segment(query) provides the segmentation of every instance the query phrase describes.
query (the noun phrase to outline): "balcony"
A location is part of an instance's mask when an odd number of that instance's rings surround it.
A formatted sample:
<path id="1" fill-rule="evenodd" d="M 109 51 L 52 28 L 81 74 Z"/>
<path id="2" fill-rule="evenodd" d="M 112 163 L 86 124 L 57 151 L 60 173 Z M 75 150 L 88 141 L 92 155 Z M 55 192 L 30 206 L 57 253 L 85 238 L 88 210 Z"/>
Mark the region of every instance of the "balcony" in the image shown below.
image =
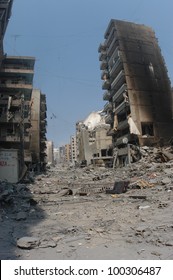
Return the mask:
<path id="1" fill-rule="evenodd" d="M 119 130 L 123 130 L 128 127 L 129 127 L 128 121 L 126 118 L 126 120 L 119 122 L 118 125 L 117 129 Z"/>
<path id="2" fill-rule="evenodd" d="M 112 109 L 112 107 L 111 103 L 107 102 L 104 106 L 104 112 L 106 112 L 110 109 Z"/>
<path id="3" fill-rule="evenodd" d="M 113 60 L 114 58 L 115 60 L 120 57 L 120 55 L 119 46 L 117 46 L 114 51 L 112 55 L 111 56 L 109 61 Z"/>
<path id="4" fill-rule="evenodd" d="M 41 120 L 42 120 L 46 119 L 47 115 L 46 111 L 42 111 L 41 110 L 40 115 Z"/>
<path id="5" fill-rule="evenodd" d="M 103 70 L 101 74 L 101 79 L 103 80 L 108 79 L 109 75 L 107 70 Z"/>
<path id="6" fill-rule="evenodd" d="M 0 1 L 0 9 L 7 9 L 9 4 L 9 1 Z"/>
<path id="7" fill-rule="evenodd" d="M 113 77 L 115 77 L 120 71 L 121 70 L 122 70 L 123 65 L 121 60 L 122 59 L 118 58 L 112 68 L 110 72 L 110 76 Z"/>
<path id="8" fill-rule="evenodd" d="M 117 146 L 124 144 L 125 144 L 124 141 L 125 138 L 129 139 L 128 140 L 129 142 L 131 137 L 130 134 L 126 134 L 118 138 L 117 139 L 115 143 L 116 147 Z"/>
<path id="9" fill-rule="evenodd" d="M 106 51 L 102 51 L 99 56 L 99 60 L 102 61 L 107 59 L 107 55 Z"/>
<path id="10" fill-rule="evenodd" d="M 47 126 L 47 120 L 45 119 L 46 120 L 41 120 L 40 122 L 40 126 L 43 127 Z"/>
<path id="11" fill-rule="evenodd" d="M 127 91 L 127 85 L 124 83 L 118 90 L 118 92 L 117 90 L 113 96 L 113 102 L 118 101 L 120 99 L 121 99 L 123 92 L 125 92 L 126 89 Z"/>
<path id="12" fill-rule="evenodd" d="M 98 52 L 106 51 L 106 47 L 107 48 L 105 43 L 101 43 L 98 49 Z"/>
<path id="13" fill-rule="evenodd" d="M 105 118 L 105 123 L 107 124 L 111 124 L 113 122 L 113 118 L 112 118 L 111 114 L 108 114 Z"/>
<path id="14" fill-rule="evenodd" d="M 115 36 L 111 43 L 107 51 L 107 55 L 110 56 L 112 56 L 113 52 L 114 49 L 118 47 L 117 46 L 116 41 L 117 43 L 117 39 Z"/>
<path id="15" fill-rule="evenodd" d="M 21 140 L 20 136 L 12 135 L 9 135 L 5 136 L 0 136 L 0 141 L 3 142 L 20 142 Z M 25 136 L 24 138 L 24 142 L 30 142 L 30 136 Z"/>
<path id="16" fill-rule="evenodd" d="M 102 70 L 106 70 L 108 67 L 108 62 L 105 60 L 103 60 L 100 65 L 100 69 Z"/>
<path id="17" fill-rule="evenodd" d="M 8 89 L 19 89 L 17 90 L 25 89 L 32 90 L 32 84 L 26 84 L 25 81 L 23 81 L 19 83 L 15 83 L 11 81 L 7 81 L 4 83 L 0 83 L 0 88 L 5 89 L 3 88 Z"/>
<path id="18" fill-rule="evenodd" d="M 102 89 L 105 90 L 111 89 L 110 88 L 110 80 L 105 80 L 102 85 Z"/>
<path id="19" fill-rule="evenodd" d="M 117 114 L 121 112 L 121 111 L 125 111 L 126 108 L 129 107 L 129 103 L 128 103 L 124 101 L 116 107 L 114 111 L 115 114 Z"/>
<path id="20" fill-rule="evenodd" d="M 17 124 L 21 123 L 21 116 L 16 116 L 9 118 L 8 116 L 8 120 L 6 116 L 6 122 L 11 123 Z M 30 125 L 30 121 L 31 123 L 30 118 L 31 117 L 25 117 L 24 120 L 24 124 Z"/>
<path id="21" fill-rule="evenodd" d="M 17 100 L 12 100 L 11 104 L 10 109 L 14 107 L 18 107 L 21 106 L 21 99 L 15 99 Z"/>
<path id="22" fill-rule="evenodd" d="M 117 88 L 116 87 L 117 85 L 121 83 L 121 82 L 125 80 L 125 75 L 124 70 L 121 70 L 114 80 L 111 85 L 111 89 Z"/>
<path id="23" fill-rule="evenodd" d="M 1 69 L 1 72 L 7 74 L 13 74 L 13 73 L 18 75 L 20 74 L 29 75 L 33 76 L 34 74 L 34 70 L 32 68 L 28 68 L 24 67 L 22 69 L 22 65 L 19 69 L 19 65 L 17 68 L 17 66 L 9 65 L 5 65 L 5 67 Z"/>
<path id="24" fill-rule="evenodd" d="M 111 96 L 111 93 L 109 91 L 105 91 L 103 95 L 103 100 L 110 100 Z"/>

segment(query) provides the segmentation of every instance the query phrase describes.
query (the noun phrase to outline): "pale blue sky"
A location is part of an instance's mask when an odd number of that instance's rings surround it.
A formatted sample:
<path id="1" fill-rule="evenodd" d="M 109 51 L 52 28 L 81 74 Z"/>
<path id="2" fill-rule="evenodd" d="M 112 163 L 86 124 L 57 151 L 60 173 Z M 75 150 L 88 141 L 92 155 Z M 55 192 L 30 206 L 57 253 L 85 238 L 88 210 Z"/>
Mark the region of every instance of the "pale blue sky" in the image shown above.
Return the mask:
<path id="1" fill-rule="evenodd" d="M 101 87 L 102 83 L 100 76 L 98 46 L 104 39 L 104 33 L 111 18 L 125 20 L 147 25 L 153 28 L 159 41 L 160 46 L 167 65 L 169 77 L 173 83 L 172 56 L 173 58 L 173 26 L 172 22 L 173 0 L 66 0 L 14 0 L 12 15 L 7 30 L 4 43 L 5 51 L 8 55 L 17 55 L 32 56 L 36 57 L 34 84 L 34 88 L 40 88 L 42 92 L 46 94 L 47 98 L 48 116 L 47 138 L 54 141 L 56 147 L 69 142 L 70 138 L 75 132 L 75 123 L 79 120 L 85 119 L 90 112 L 102 109 L 105 103 L 102 99 L 103 93 Z"/>

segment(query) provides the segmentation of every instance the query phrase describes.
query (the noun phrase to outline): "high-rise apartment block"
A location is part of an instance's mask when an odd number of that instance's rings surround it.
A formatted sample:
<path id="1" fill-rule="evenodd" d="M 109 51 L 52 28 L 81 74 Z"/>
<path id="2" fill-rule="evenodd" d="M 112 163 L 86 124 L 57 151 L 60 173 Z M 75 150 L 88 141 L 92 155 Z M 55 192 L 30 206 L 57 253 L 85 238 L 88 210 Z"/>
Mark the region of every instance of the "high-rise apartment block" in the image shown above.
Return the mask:
<path id="1" fill-rule="evenodd" d="M 0 0 L 0 66 L 3 59 L 4 54 L 3 47 L 3 41 L 5 33 L 8 23 L 9 19 L 11 15 L 11 11 L 13 2 L 13 0 Z"/>
<path id="2" fill-rule="evenodd" d="M 46 102 L 45 95 L 38 90 L 33 90 L 33 82 L 35 58 L 33 57 L 27 57 L 7 56 L 3 59 L 0 71 L 0 147 L 6 149 L 16 149 L 20 150 L 20 156 L 21 166 L 25 162 L 28 166 L 35 165 L 37 170 L 45 166 L 46 130 Z"/>
<path id="3" fill-rule="evenodd" d="M 47 113 L 46 96 L 38 89 L 34 89 L 32 90 L 31 101 L 31 125 L 30 132 L 31 136 L 30 145 L 30 151 L 32 155 L 32 160 L 33 164 L 38 165 L 38 168 L 40 168 L 44 170 L 44 168 L 46 161 L 46 155 L 45 151 L 46 147 L 46 131 L 47 122 L 46 117 L 47 119 Z"/>
<path id="4" fill-rule="evenodd" d="M 74 163 L 77 161 L 77 147 L 76 136 L 71 136 L 70 139 L 71 154 L 71 162 Z"/>
<path id="5" fill-rule="evenodd" d="M 6 56 L 3 60 L 0 71 L 0 121 L 1 125 L 0 130 L 0 147 L 8 149 L 19 149 L 23 155 L 21 155 L 21 164 L 23 164 L 22 161 L 31 162 L 31 156 L 29 152 L 30 142 L 31 110 L 31 98 L 33 86 L 32 84 L 33 80 L 34 70 L 35 58 L 31 57 L 20 57 Z"/>
<path id="6" fill-rule="evenodd" d="M 100 68 L 102 70 L 101 77 L 103 81 L 102 89 L 104 90 L 103 99 L 108 101 L 103 108 L 106 113 L 106 123 L 110 124 L 111 128 L 108 135 L 112 135 L 114 148 L 118 149 L 118 155 L 119 161 L 123 164 L 127 159 L 129 153 L 128 145 L 153 145 L 165 142 L 172 137 L 173 126 L 172 117 L 172 96 L 170 83 L 167 72 L 166 66 L 154 32 L 151 28 L 143 25 L 112 19 L 108 26 L 104 36 L 104 42 L 99 46 L 100 60 L 101 61 Z M 128 158 L 128 160 L 133 161 L 132 157 Z"/>

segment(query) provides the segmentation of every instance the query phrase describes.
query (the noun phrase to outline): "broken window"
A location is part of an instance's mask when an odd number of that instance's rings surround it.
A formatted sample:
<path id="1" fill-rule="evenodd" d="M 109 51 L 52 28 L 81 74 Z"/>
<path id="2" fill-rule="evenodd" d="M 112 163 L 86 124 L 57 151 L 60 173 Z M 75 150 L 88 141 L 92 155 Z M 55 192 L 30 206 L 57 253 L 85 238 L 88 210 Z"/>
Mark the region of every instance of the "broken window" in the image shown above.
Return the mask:
<path id="1" fill-rule="evenodd" d="M 106 149 L 102 149 L 101 151 L 101 155 L 102 157 L 106 157 L 107 155 L 106 151 L 108 151 Z"/>
<path id="2" fill-rule="evenodd" d="M 13 128 L 7 128 L 7 134 L 5 135 L 10 136 L 15 134 Z"/>
<path id="3" fill-rule="evenodd" d="M 141 123 L 142 133 L 142 135 L 153 136 L 154 136 L 154 134 L 153 123 Z"/>

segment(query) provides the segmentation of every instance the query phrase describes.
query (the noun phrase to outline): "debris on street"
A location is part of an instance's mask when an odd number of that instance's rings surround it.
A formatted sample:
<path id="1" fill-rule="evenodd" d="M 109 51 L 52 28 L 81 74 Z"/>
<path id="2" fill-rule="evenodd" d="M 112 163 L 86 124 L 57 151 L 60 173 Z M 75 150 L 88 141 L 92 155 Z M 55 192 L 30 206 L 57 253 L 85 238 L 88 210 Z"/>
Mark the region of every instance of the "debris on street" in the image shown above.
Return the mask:
<path id="1" fill-rule="evenodd" d="M 173 229 L 172 211 L 173 207 L 173 173 L 169 171 L 173 169 L 173 160 L 161 161 L 156 156 L 156 152 L 150 149 L 150 153 L 145 154 L 138 163 L 115 169 L 102 167 L 86 167 L 80 168 L 57 165 L 49 169 L 46 173 L 34 177 L 34 182 L 15 184 L 0 182 L 0 200 L 1 210 L 0 214 L 1 226 L 1 259 L 16 259 L 20 254 L 20 259 L 62 259 L 66 258 L 73 259 L 80 259 L 103 258 L 103 255 L 98 256 L 97 251 L 101 251 L 107 259 L 135 258 L 148 259 L 173 259 L 172 249 Z M 96 176 L 100 180 L 93 180 Z"/>

